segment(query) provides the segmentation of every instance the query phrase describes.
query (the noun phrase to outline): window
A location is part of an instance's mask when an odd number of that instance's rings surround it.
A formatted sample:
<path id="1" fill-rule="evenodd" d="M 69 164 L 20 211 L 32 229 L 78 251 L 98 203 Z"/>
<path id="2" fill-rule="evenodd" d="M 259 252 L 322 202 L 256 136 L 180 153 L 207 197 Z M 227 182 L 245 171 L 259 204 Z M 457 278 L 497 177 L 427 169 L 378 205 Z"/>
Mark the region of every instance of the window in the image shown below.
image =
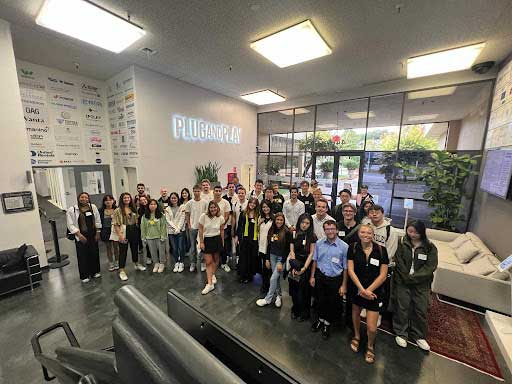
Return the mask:
<path id="1" fill-rule="evenodd" d="M 393 166 L 395 153 L 381 152 L 365 152 L 365 157 L 363 167 L 363 177 L 362 184 L 368 185 L 369 193 L 374 197 L 374 201 L 382 206 L 388 216 L 390 209 L 393 184 Z"/>
<path id="2" fill-rule="evenodd" d="M 365 150 L 369 151 L 396 151 L 398 146 L 398 139 L 400 128 L 401 116 L 402 110 L 403 94 L 393 94 L 393 95 L 374 97 L 370 97 L 370 109 L 373 113 L 368 120 L 368 125 Z"/>

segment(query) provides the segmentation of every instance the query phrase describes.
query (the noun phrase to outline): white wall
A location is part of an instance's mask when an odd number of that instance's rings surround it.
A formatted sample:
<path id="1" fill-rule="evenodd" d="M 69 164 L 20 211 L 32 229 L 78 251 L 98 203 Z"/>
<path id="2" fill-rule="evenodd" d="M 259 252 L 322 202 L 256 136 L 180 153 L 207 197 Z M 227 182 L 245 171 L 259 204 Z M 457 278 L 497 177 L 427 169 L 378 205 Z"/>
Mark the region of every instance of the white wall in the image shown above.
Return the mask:
<path id="1" fill-rule="evenodd" d="M 0 193 L 20 191 L 31 191 L 36 199 L 34 184 L 27 183 L 26 176 L 27 171 L 31 172 L 30 156 L 19 87 L 11 35 L 8 23 L 0 19 L 0 83 L 2 87 L 0 94 L 0 134 L 3 139 L 2 157 L 9 160 L 0 162 Z M 41 265 L 46 267 L 47 263 L 37 204 L 37 200 L 35 200 L 35 209 L 27 212 L 6 215 L 0 211 L 0 249 L 5 249 L 17 247 L 24 243 L 31 244 L 36 248 L 39 254 Z"/>
<path id="2" fill-rule="evenodd" d="M 191 187 L 195 183 L 194 166 L 204 164 L 210 161 L 217 161 L 222 167 L 219 173 L 219 180 L 224 187 L 227 180 L 227 174 L 235 166 L 240 174 L 243 164 L 256 164 L 256 108 L 236 100 L 135 66 L 135 88 L 137 93 L 136 110 L 141 152 L 138 170 L 139 181 L 144 182 L 150 189 L 152 195 L 158 195 L 161 186 L 168 186 L 172 192 L 185 187 Z M 194 142 L 175 139 L 172 132 L 172 117 L 173 113 L 201 119 L 211 122 L 236 126 L 241 129 L 240 145 L 209 142 Z M 255 166 L 251 178 L 254 182 Z"/>
<path id="3" fill-rule="evenodd" d="M 486 86 L 479 94 L 475 100 L 475 104 L 469 114 L 464 117 L 461 122 L 457 147 L 458 150 L 478 150 L 482 147 L 482 143 L 485 130 L 486 122 L 488 116 L 489 98 L 489 92 Z"/>

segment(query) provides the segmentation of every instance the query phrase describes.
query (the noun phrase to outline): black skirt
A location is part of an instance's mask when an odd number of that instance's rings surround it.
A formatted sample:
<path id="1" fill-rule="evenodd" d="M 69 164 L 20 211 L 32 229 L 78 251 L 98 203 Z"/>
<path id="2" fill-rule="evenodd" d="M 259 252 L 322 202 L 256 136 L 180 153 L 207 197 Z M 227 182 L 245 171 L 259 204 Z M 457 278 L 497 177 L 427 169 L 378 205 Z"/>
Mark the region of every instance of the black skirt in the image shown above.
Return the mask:
<path id="1" fill-rule="evenodd" d="M 203 252 L 207 254 L 211 254 L 221 252 L 223 248 L 222 244 L 222 240 L 220 235 L 212 237 L 204 237 L 204 245 L 205 247 Z"/>
<path id="2" fill-rule="evenodd" d="M 355 294 L 352 298 L 352 303 L 360 307 L 370 311 L 379 312 L 383 305 L 382 298 L 377 297 L 377 298 L 373 300 L 369 300 L 357 294 Z"/>
<path id="3" fill-rule="evenodd" d="M 111 229 L 110 225 L 109 227 L 102 227 L 100 233 L 100 237 L 103 242 L 107 242 L 110 241 Z"/>

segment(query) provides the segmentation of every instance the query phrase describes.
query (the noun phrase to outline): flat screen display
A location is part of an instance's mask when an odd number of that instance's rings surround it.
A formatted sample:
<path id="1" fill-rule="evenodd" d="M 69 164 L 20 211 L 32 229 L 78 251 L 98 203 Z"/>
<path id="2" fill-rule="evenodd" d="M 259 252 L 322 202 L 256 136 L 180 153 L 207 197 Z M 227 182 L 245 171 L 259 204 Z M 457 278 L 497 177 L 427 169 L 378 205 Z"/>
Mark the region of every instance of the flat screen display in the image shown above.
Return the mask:
<path id="1" fill-rule="evenodd" d="M 512 150 L 491 150 L 487 152 L 487 155 L 480 186 L 482 190 L 501 198 L 506 199 L 509 192 L 510 184 L 512 173 Z"/>

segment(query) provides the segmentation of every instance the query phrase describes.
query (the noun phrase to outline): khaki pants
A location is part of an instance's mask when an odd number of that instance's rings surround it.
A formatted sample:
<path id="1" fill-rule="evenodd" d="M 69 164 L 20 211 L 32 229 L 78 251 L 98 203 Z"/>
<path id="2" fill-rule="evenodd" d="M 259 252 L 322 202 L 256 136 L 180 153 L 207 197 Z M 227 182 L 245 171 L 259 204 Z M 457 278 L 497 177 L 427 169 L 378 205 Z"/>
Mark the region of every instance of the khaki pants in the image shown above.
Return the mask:
<path id="1" fill-rule="evenodd" d="M 427 315 L 430 302 L 431 291 L 430 284 L 406 285 L 399 283 L 395 283 L 393 288 L 394 290 L 394 301 L 395 305 L 393 317 L 393 328 L 395 333 L 399 336 L 405 338 L 409 337 L 411 340 L 425 339 L 427 335 Z"/>

